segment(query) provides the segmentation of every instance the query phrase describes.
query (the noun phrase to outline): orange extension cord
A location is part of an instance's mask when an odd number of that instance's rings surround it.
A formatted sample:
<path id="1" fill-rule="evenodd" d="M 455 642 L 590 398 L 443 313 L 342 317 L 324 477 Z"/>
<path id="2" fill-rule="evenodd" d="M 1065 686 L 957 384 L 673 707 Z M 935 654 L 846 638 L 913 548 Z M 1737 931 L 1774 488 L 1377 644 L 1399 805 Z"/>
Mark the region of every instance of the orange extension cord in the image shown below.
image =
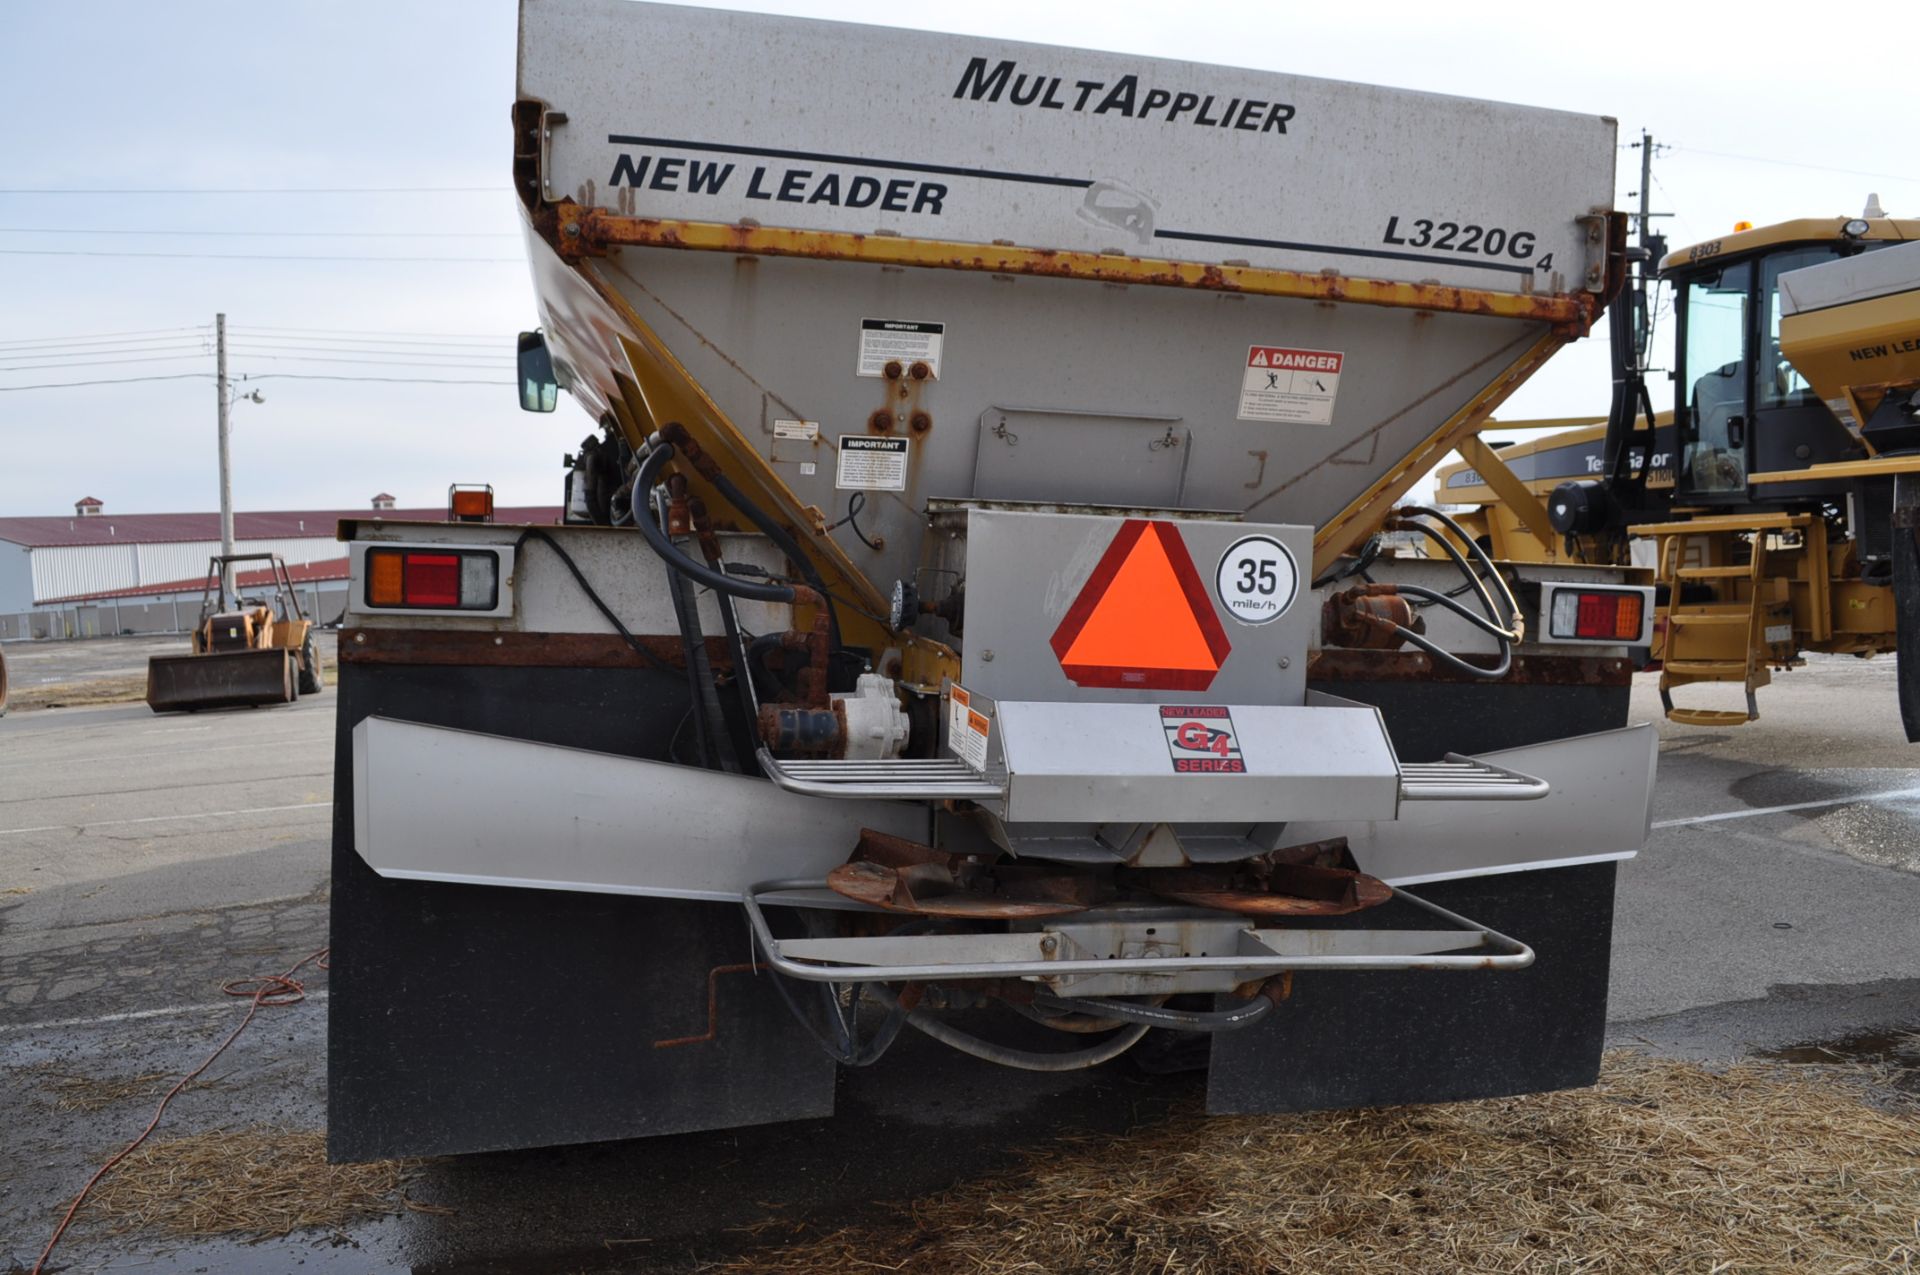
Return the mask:
<path id="1" fill-rule="evenodd" d="M 96 1185 L 154 1132 L 171 1101 L 209 1068 L 246 1029 L 262 1006 L 283 1006 L 299 1003 L 305 996 L 304 984 L 292 977 L 310 963 L 318 969 L 327 969 L 329 948 L 322 947 L 299 961 L 282 974 L 253 976 L 229 981 L 222 986 L 223 993 L 232 996 L 250 998 L 251 1002 L 245 1016 L 229 1035 L 194 1069 L 180 1080 L 164 1095 L 146 1126 L 135 1138 L 97 1169 L 74 1199 L 32 1269 L 31 1275 L 41 1275 L 48 1259 Z"/>

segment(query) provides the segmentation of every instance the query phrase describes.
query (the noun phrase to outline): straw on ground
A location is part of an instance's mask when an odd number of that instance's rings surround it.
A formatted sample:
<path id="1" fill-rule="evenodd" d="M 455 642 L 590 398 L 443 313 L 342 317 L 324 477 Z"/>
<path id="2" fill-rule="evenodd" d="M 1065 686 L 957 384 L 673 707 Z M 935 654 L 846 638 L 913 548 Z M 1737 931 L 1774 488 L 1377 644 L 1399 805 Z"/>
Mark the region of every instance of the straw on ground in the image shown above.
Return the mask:
<path id="1" fill-rule="evenodd" d="M 1721 1071 L 1616 1052 L 1595 1089 L 1461 1104 L 1264 1118 L 1207 1119 L 1191 1112 L 1124 1136 L 1082 1139 L 1029 1154 L 1023 1169 L 915 1202 L 896 1223 L 849 1228 L 757 1252 L 710 1269 L 810 1274 L 878 1269 L 939 1275 L 1080 1272 L 1175 1275 L 1581 1272 L 1816 1272 L 1820 1275 L 1920 1270 L 1920 1112 L 1876 1100 L 1856 1069 L 1740 1066 Z"/>

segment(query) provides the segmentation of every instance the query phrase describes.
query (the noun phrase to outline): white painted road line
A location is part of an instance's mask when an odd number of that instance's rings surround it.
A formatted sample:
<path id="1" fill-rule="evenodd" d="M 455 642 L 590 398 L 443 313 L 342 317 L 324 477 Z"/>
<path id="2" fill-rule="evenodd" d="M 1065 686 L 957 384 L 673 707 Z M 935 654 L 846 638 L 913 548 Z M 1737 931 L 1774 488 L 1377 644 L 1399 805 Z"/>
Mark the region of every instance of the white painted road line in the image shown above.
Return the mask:
<path id="1" fill-rule="evenodd" d="M 200 813 L 154 816 L 137 818 L 35 826 L 0 830 L 0 836 L 63 830 L 84 831 L 97 828 L 198 819 L 218 818 L 232 816 L 311 809 L 332 808 L 331 800 L 274 806 L 238 809 Z"/>
<path id="2" fill-rule="evenodd" d="M 1756 817 L 1779 813 L 1849 804 L 1916 798 L 1920 798 L 1920 788 L 1908 788 L 1766 807 L 1740 810 L 1653 822 L 1652 829 L 1658 829 Z"/>
<path id="3" fill-rule="evenodd" d="M 0 1025 L 0 1034 L 10 1034 L 38 1030 L 53 1030 L 102 1025 L 156 1018 L 241 1009 L 249 1003 L 249 997 L 236 997 L 224 1002 L 194 1005 L 183 1005 L 81 1018 Z M 303 1001 L 324 1001 L 330 993 L 325 988 L 305 992 Z"/>

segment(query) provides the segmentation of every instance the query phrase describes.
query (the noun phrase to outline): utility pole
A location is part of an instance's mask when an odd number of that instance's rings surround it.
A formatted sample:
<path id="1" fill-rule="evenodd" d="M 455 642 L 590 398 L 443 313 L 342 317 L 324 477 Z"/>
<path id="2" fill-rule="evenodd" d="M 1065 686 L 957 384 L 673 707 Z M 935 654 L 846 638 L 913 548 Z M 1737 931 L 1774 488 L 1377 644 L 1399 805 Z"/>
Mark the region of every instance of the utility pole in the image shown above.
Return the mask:
<path id="1" fill-rule="evenodd" d="M 234 527 L 232 503 L 230 458 L 230 400 L 228 380 L 225 314 L 216 315 L 216 341 L 218 416 L 218 447 L 221 549 L 222 556 L 234 553 Z M 233 581 L 230 564 L 222 567 L 223 609 L 225 605 L 224 594 L 232 591 Z"/>
<path id="2" fill-rule="evenodd" d="M 1648 310 L 1648 283 L 1658 268 L 1658 255 L 1664 254 L 1665 238 L 1650 234 L 1650 218 L 1671 214 L 1650 212 L 1650 196 L 1652 181 L 1652 162 L 1656 152 L 1667 148 L 1656 144 L 1650 134 L 1643 129 L 1640 142 L 1633 144 L 1641 150 L 1641 166 L 1635 229 L 1637 246 L 1646 254 L 1634 264 L 1633 311 L 1636 366 L 1643 370 L 1647 367 L 1647 357 L 1650 338 L 1650 318 Z"/>

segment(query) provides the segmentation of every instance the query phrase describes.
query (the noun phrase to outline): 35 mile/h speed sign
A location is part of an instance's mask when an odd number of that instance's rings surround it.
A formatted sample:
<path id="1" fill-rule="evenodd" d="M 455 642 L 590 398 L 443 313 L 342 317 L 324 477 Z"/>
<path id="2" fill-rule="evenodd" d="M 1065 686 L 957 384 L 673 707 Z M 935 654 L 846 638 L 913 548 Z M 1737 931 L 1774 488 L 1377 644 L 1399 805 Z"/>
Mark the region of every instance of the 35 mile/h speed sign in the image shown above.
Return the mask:
<path id="1" fill-rule="evenodd" d="M 1259 625 L 1278 619 L 1291 607 L 1297 593 L 1299 580 L 1297 565 L 1289 551 L 1278 541 L 1265 536 L 1250 536 L 1237 541 L 1222 556 L 1216 572 L 1216 594 L 1231 615 L 1242 624 Z"/>

